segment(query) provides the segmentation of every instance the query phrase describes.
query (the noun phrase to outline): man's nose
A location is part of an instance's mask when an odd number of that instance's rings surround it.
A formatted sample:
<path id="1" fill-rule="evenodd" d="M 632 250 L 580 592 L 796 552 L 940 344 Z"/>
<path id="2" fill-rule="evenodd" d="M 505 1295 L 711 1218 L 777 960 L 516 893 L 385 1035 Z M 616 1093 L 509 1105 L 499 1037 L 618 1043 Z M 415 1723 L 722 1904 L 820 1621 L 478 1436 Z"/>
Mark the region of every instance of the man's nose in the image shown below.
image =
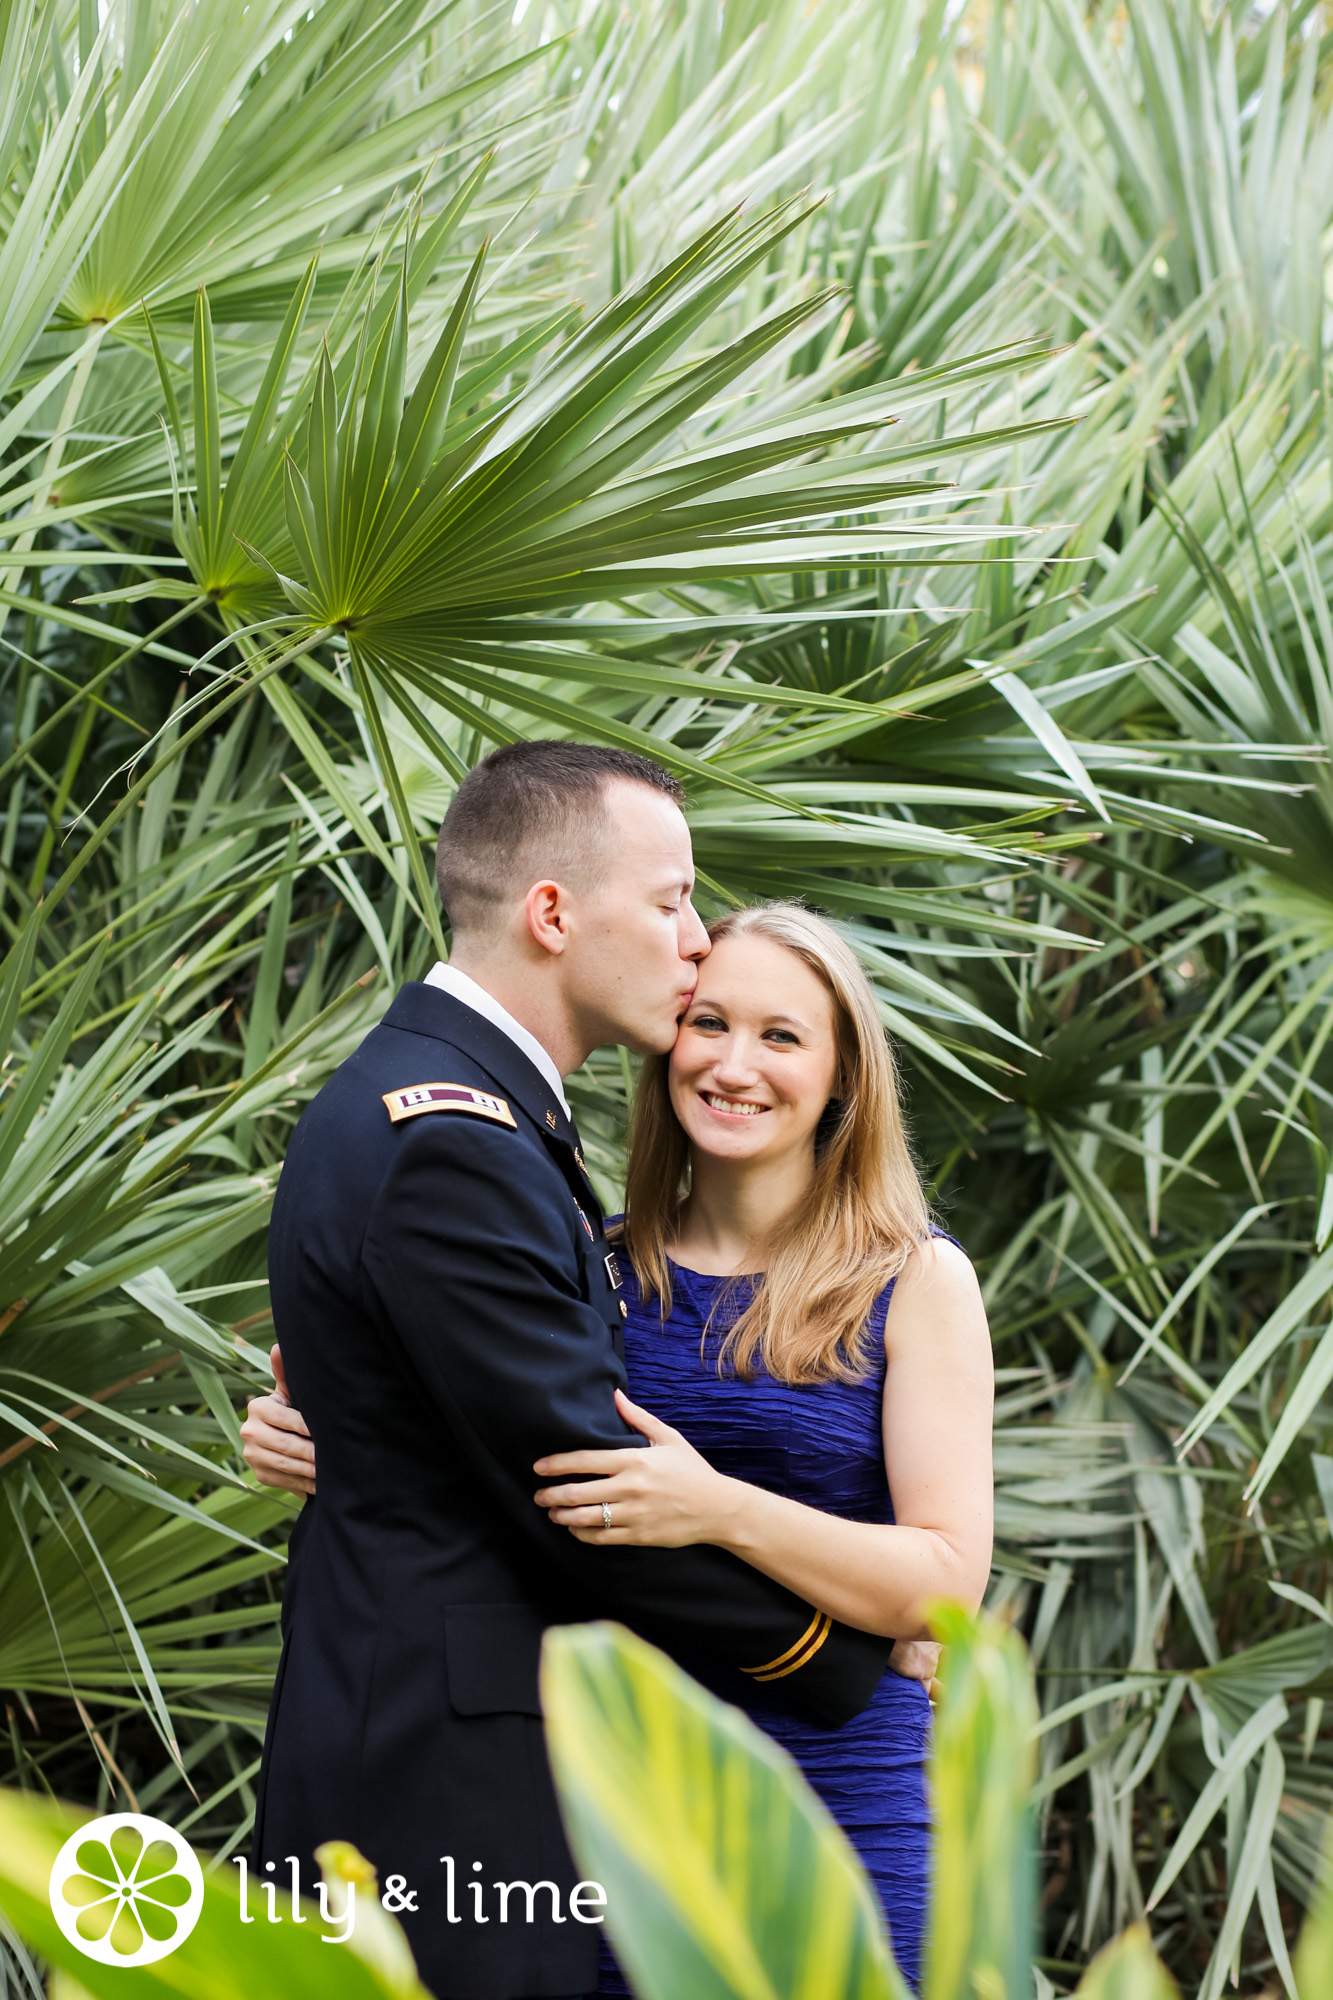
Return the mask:
<path id="1" fill-rule="evenodd" d="M 678 932 L 678 954 L 684 959 L 697 961 L 707 955 L 711 949 L 711 943 L 704 925 L 693 905 L 689 904 L 683 913 Z"/>

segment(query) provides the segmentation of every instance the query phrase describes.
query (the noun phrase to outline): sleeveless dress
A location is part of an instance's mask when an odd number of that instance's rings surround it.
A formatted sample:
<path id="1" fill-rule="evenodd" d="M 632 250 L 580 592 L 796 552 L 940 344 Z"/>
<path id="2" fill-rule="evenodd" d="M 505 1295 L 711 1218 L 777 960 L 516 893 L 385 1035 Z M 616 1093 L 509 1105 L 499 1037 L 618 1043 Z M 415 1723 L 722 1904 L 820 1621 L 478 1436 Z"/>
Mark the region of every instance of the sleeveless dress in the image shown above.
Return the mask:
<path id="1" fill-rule="evenodd" d="M 717 1354 L 726 1330 L 748 1303 L 752 1281 L 706 1276 L 672 1264 L 672 1308 L 664 1323 L 658 1301 L 641 1296 L 627 1258 L 622 1258 L 626 1361 L 631 1397 L 681 1433 L 720 1471 L 831 1514 L 866 1522 L 894 1522 L 884 1460 L 881 1411 L 886 1366 L 882 1334 L 893 1283 L 877 1299 L 868 1323 L 870 1370 L 862 1380 L 795 1386 L 771 1377 L 758 1363 L 750 1381 L 717 1374 Z M 887 1669 L 868 1707 L 838 1730 L 821 1727 L 784 1708 L 778 1682 L 758 1688 L 735 1670 L 678 1653 L 678 1662 L 699 1681 L 743 1710 L 792 1756 L 858 1853 L 880 1899 L 897 1963 L 912 1989 L 918 1985 L 928 1885 L 930 1822 L 924 1773 L 932 1711 L 923 1685 Z M 599 1996 L 628 1993 L 603 1931 L 600 1935 Z"/>

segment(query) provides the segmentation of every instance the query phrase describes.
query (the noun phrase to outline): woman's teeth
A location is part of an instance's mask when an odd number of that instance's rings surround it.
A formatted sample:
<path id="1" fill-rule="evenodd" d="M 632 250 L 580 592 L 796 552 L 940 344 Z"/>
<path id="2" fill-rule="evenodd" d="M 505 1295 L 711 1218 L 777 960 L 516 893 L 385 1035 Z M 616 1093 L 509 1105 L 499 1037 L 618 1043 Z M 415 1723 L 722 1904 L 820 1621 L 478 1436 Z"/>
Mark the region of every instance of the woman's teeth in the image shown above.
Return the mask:
<path id="1" fill-rule="evenodd" d="M 741 1100 L 734 1100 L 712 1093 L 703 1093 L 706 1104 L 715 1110 L 738 1115 L 749 1116 L 757 1115 L 767 1110 L 766 1106 Z"/>

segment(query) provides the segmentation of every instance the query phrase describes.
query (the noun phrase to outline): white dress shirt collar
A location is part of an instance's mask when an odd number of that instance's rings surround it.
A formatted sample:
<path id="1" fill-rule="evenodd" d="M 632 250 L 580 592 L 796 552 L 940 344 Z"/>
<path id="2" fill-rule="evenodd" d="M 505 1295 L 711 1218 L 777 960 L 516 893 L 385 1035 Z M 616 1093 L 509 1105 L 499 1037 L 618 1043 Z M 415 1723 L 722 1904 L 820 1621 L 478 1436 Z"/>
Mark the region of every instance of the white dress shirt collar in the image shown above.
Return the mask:
<path id="1" fill-rule="evenodd" d="M 510 1039 L 530 1061 L 553 1092 L 568 1118 L 572 1117 L 560 1074 L 549 1053 L 533 1034 L 519 1023 L 497 1000 L 472 978 L 451 965 L 437 961 L 425 978 L 425 983 L 445 992 L 489 1021 Z"/>

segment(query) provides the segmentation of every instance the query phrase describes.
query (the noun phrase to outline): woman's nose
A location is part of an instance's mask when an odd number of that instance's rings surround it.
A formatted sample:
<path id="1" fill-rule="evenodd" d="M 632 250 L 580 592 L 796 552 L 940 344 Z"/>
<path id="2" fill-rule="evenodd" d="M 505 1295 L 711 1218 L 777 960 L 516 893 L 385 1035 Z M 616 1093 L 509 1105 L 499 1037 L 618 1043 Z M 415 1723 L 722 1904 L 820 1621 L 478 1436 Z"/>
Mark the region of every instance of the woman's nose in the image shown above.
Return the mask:
<path id="1" fill-rule="evenodd" d="M 755 1068 L 752 1051 L 742 1039 L 738 1038 L 715 1051 L 712 1068 L 715 1081 L 723 1088 L 742 1088 L 755 1081 Z"/>

